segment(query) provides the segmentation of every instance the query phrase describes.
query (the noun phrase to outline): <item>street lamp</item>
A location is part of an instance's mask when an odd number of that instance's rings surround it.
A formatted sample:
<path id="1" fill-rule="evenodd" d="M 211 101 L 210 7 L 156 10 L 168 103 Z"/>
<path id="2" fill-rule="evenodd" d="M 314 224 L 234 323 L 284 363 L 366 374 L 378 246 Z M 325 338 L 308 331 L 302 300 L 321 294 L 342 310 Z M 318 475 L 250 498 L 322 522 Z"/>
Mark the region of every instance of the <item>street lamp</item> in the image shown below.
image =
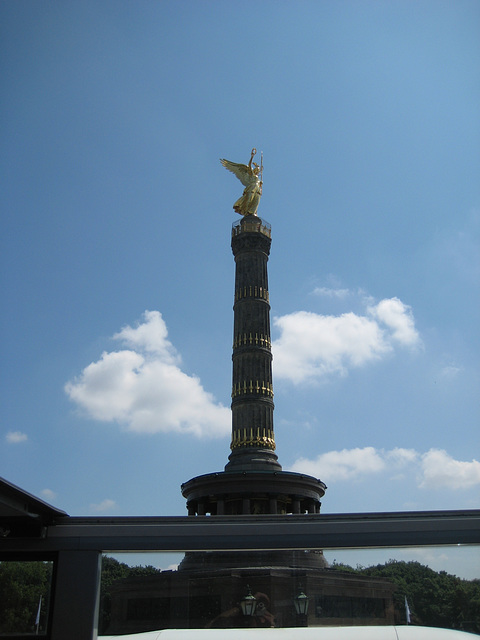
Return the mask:
<path id="1" fill-rule="evenodd" d="M 300 589 L 298 595 L 294 599 L 294 604 L 297 615 L 301 626 L 307 626 L 307 615 L 309 603 L 309 597 L 305 594 L 301 588 Z"/>
<path id="2" fill-rule="evenodd" d="M 243 615 L 249 617 L 253 616 L 255 611 L 257 599 L 252 594 L 249 585 L 247 585 L 248 593 L 242 599 L 240 603 Z"/>

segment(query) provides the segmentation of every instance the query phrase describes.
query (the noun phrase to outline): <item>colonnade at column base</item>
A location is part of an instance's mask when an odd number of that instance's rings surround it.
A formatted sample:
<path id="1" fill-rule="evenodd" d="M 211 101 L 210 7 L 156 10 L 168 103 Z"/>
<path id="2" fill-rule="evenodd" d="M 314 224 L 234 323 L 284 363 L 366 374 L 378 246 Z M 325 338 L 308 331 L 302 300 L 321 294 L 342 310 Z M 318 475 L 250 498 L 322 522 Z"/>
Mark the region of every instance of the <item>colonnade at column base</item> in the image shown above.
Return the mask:
<path id="1" fill-rule="evenodd" d="M 182 485 L 182 493 L 187 501 L 188 515 L 209 515 L 213 516 L 232 515 L 258 515 L 307 514 L 314 515 L 320 513 L 321 501 L 327 486 L 320 480 L 313 477 L 292 472 L 242 469 L 238 471 L 232 470 L 198 476 Z"/>

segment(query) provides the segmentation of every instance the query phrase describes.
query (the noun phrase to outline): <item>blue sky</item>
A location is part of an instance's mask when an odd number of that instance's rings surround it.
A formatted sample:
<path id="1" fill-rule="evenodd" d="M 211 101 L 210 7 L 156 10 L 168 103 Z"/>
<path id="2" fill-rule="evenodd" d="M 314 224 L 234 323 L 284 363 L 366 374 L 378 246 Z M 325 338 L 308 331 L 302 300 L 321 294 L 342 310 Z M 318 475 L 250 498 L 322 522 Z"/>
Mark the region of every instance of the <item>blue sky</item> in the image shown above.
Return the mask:
<path id="1" fill-rule="evenodd" d="M 179 484 L 196 475 L 224 469 L 229 451 L 234 262 L 230 248 L 230 226 L 238 217 L 231 208 L 243 188 L 219 163 L 219 157 L 247 163 L 252 146 L 264 152 L 264 190 L 258 214 L 271 223 L 273 240 L 269 270 L 274 359 L 275 425 L 278 457 L 285 470 L 304 470 L 328 484 L 322 512 L 477 508 L 480 483 L 479 410 L 480 45 L 480 5 L 473 1 L 208 2 L 98 1 L 38 3 L 18 0 L 0 4 L 2 93 L 2 346 L 1 474 L 10 481 L 74 515 L 185 515 Z"/>

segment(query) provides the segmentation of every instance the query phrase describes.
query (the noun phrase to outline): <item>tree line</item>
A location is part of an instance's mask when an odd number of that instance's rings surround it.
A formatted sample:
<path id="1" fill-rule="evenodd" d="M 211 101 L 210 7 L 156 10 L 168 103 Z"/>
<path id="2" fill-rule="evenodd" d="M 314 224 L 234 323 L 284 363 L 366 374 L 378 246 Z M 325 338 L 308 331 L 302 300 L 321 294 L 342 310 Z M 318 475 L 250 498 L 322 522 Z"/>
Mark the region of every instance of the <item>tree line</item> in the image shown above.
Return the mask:
<path id="1" fill-rule="evenodd" d="M 397 586 L 394 596 L 395 611 L 399 623 L 407 623 L 406 616 L 405 598 L 408 603 L 410 612 L 411 624 L 456 629 L 480 633 L 480 579 L 468 580 L 459 578 L 444 571 L 437 572 L 416 561 L 404 561 L 390 560 L 384 564 L 379 564 L 374 566 L 353 568 L 347 565 L 334 562 L 331 568 L 335 570 L 346 571 L 366 576 L 387 578 Z"/>
<path id="2" fill-rule="evenodd" d="M 437 572 L 419 562 L 390 560 L 384 564 L 353 568 L 348 565 L 334 562 L 330 570 L 345 571 L 367 576 L 386 578 L 397 586 L 394 596 L 397 623 L 406 623 L 405 597 L 407 599 L 411 615 L 411 624 L 458 629 L 480 633 L 480 579 L 465 580 L 443 571 Z M 21 561 L 1 561 L 0 566 L 0 634 L 15 633 L 35 633 L 37 626 L 40 632 L 46 628 L 50 599 L 53 570 L 53 563 L 40 561 L 27 562 Z M 99 630 L 100 634 L 109 627 L 111 607 L 111 586 L 120 579 L 160 574 L 161 570 L 151 566 L 131 566 L 104 555 L 102 565 Z"/>

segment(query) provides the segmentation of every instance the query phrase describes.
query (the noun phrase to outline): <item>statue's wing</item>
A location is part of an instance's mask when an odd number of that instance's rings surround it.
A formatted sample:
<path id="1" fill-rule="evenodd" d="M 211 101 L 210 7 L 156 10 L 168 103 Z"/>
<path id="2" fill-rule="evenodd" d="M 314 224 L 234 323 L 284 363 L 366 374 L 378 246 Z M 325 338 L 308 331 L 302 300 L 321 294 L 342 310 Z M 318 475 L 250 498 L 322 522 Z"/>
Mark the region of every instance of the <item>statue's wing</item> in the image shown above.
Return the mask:
<path id="1" fill-rule="evenodd" d="M 221 159 L 220 161 L 223 166 L 230 171 L 241 181 L 244 186 L 248 186 L 250 182 L 252 173 L 250 169 L 247 165 L 232 162 L 225 159 Z"/>

